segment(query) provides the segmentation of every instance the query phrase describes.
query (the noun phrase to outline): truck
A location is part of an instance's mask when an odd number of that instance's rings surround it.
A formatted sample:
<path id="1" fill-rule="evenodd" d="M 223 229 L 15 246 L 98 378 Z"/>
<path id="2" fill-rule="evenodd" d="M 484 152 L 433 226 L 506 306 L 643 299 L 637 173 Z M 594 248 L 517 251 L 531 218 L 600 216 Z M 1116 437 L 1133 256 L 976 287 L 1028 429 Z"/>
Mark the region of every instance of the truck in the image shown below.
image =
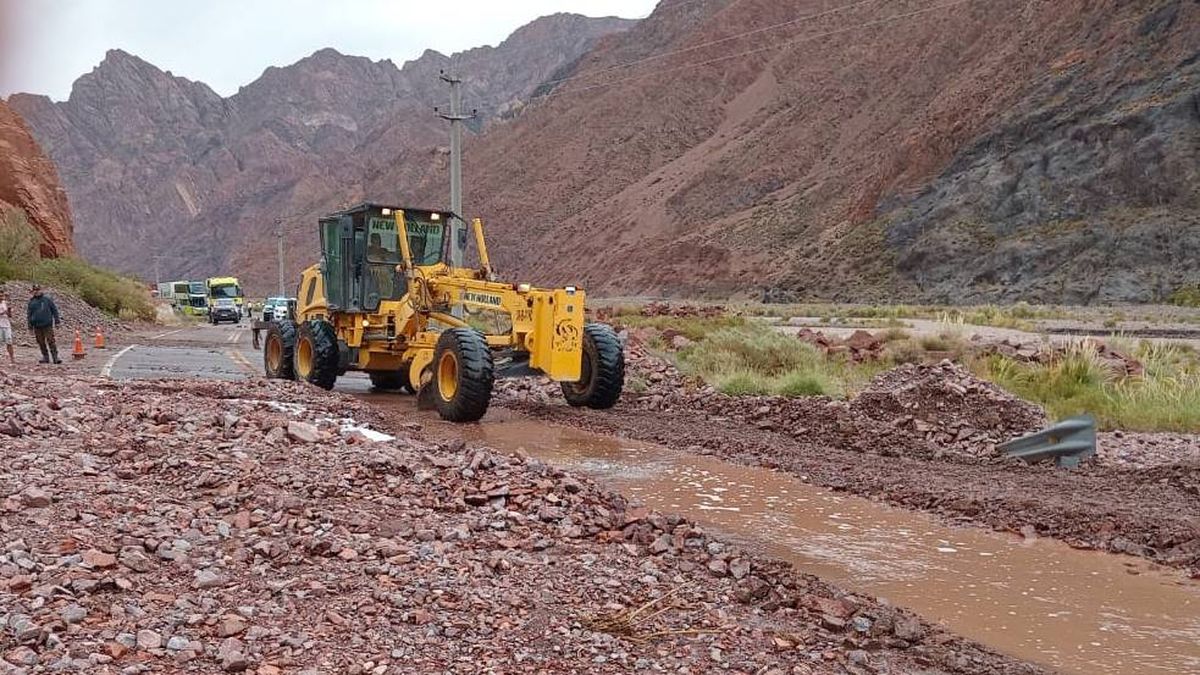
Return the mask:
<path id="1" fill-rule="evenodd" d="M 210 277 L 204 281 L 205 285 L 210 321 L 219 300 L 232 300 L 237 310 L 239 322 L 244 310 L 244 295 L 239 280 L 235 277 Z M 220 303 L 223 305 L 228 303 Z"/>

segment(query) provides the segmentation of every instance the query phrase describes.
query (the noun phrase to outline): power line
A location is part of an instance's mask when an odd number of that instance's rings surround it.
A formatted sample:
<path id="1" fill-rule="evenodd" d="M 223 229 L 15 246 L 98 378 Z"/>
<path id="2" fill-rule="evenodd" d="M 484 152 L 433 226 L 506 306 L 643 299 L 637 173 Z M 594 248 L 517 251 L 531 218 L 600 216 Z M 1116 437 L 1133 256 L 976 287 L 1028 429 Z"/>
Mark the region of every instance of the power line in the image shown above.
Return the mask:
<path id="1" fill-rule="evenodd" d="M 590 78 L 609 72 L 635 66 L 644 63 L 681 54 L 688 53 L 716 45 L 814 20 L 876 2 L 881 0 L 860 0 L 850 4 L 813 14 L 803 16 L 783 22 L 751 30 L 684 48 L 665 52 L 623 63 L 610 66 L 572 77 L 566 77 L 544 82 L 539 86 L 552 86 L 561 82 L 574 81 Z"/>
<path id="2" fill-rule="evenodd" d="M 606 87 L 625 82 L 642 79 L 648 76 L 706 66 L 720 62 L 744 57 L 863 29 L 895 22 L 934 12 L 968 4 L 980 0 L 956 0 L 956 1 L 883 18 L 844 28 L 801 37 L 739 53 L 653 71 L 597 84 L 553 90 L 542 97 L 548 99 L 564 93 L 576 93 Z"/>

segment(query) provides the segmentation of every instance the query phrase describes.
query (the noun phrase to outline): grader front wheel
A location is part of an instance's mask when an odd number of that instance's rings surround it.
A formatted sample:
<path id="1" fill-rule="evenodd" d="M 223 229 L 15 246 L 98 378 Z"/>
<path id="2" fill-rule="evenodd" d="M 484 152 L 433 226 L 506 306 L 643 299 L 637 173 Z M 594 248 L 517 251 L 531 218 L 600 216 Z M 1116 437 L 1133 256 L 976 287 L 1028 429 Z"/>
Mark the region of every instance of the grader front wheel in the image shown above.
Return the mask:
<path id="1" fill-rule="evenodd" d="M 466 422 L 477 421 L 485 414 L 489 405 L 494 381 L 492 354 L 484 339 L 477 331 L 467 328 L 450 328 L 440 335 L 431 365 L 432 377 L 423 387 L 431 387 L 433 403 L 442 418 L 454 422 Z"/>
<path id="2" fill-rule="evenodd" d="M 586 324 L 584 332 L 581 379 L 574 383 L 563 382 L 562 387 L 565 398 L 571 406 L 598 409 L 608 409 L 617 403 L 623 388 L 625 366 L 623 349 L 619 339 L 611 328 L 602 324 Z"/>
<path id="3" fill-rule="evenodd" d="M 280 320 L 269 325 L 263 349 L 264 355 L 264 368 L 267 378 L 295 380 L 293 357 L 296 340 L 296 324 L 288 320 Z"/>
<path id="4" fill-rule="evenodd" d="M 331 324 L 321 320 L 305 321 L 299 328 L 295 345 L 294 360 L 294 371 L 298 378 L 327 390 L 332 390 L 338 375 L 338 346 L 335 332 Z"/>

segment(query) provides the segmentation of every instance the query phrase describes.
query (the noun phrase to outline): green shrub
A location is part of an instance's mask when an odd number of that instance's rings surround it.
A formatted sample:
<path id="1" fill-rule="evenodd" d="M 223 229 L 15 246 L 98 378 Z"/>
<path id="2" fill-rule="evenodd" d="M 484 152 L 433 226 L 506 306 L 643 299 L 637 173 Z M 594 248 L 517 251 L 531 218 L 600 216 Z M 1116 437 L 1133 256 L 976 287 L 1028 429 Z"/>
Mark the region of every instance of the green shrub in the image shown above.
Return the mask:
<path id="1" fill-rule="evenodd" d="M 91 265 L 77 258 L 44 259 L 30 268 L 28 276 L 31 280 L 70 291 L 89 304 L 115 316 L 131 313 L 141 319 L 152 321 L 156 313 L 148 294 L 139 282 Z"/>
<path id="2" fill-rule="evenodd" d="M 943 352 L 948 352 L 953 350 L 953 343 L 946 335 L 926 335 L 919 338 L 918 342 L 921 348 L 926 351 Z"/>
<path id="3" fill-rule="evenodd" d="M 40 238 L 36 230 L 29 224 L 26 214 L 20 210 L 9 210 L 0 215 L 0 280 L 4 280 L 20 278 L 21 273 L 39 260 L 39 246 Z"/>
<path id="4" fill-rule="evenodd" d="M 884 355 L 887 360 L 897 364 L 915 364 L 924 362 L 927 352 L 920 342 L 911 338 L 889 342 L 884 351 Z"/>
<path id="5" fill-rule="evenodd" d="M 784 334 L 762 325 L 746 326 L 722 329 L 706 335 L 695 345 L 685 351 L 684 358 L 692 368 L 708 373 L 733 372 L 752 372 L 771 377 L 778 376 L 801 366 L 812 366 L 823 361 L 824 357 L 815 347 L 792 336 Z"/>
<path id="6" fill-rule="evenodd" d="M 788 396 L 825 395 L 838 398 L 856 390 L 887 365 L 880 364 L 858 364 L 839 359 L 831 359 L 814 346 L 760 323 L 749 322 L 744 325 L 713 331 L 677 354 L 679 365 L 685 373 L 702 379 L 724 393 L 732 395 L 773 394 Z"/>
<path id="7" fill-rule="evenodd" d="M 126 319 L 130 317 L 151 321 L 155 320 L 156 312 L 148 294 L 140 282 L 89 264 L 77 258 L 40 259 L 39 248 L 40 238 L 22 210 L 5 212 L 0 220 L 0 280 L 24 279 L 68 291 L 80 297 L 83 301 L 108 313 Z"/>
<path id="8" fill-rule="evenodd" d="M 793 397 L 822 395 L 827 396 L 835 396 L 838 388 L 826 373 L 816 370 L 803 371 L 798 369 L 781 377 L 778 383 L 774 388 L 775 393 L 785 396 Z"/>
<path id="9" fill-rule="evenodd" d="M 634 394 L 641 394 L 648 391 L 649 385 L 646 379 L 636 374 L 631 374 L 626 377 L 624 384 L 624 390 Z"/>
<path id="10" fill-rule="evenodd" d="M 718 377 L 715 383 L 717 390 L 725 394 L 734 396 L 745 395 L 757 395 L 769 393 L 770 388 L 766 379 L 753 373 L 745 372 L 737 372 Z"/>
<path id="11" fill-rule="evenodd" d="M 1173 305 L 1189 307 L 1200 307 L 1200 284 L 1192 284 L 1181 287 L 1173 292 L 1168 298 L 1168 302 Z"/>
<path id="12" fill-rule="evenodd" d="M 1085 413 L 1094 415 L 1103 429 L 1124 429 L 1134 431 L 1200 432 L 1200 365 L 1194 352 L 1179 345 L 1167 345 L 1143 341 L 1131 351 L 1144 364 L 1145 374 L 1139 377 L 1129 377 L 1114 372 L 1100 359 L 1095 347 L 1085 343 L 1073 345 L 1063 356 L 1045 364 L 1026 364 L 1001 356 L 993 356 L 973 364 L 978 374 L 1021 397 L 1042 404 L 1054 419 Z"/>

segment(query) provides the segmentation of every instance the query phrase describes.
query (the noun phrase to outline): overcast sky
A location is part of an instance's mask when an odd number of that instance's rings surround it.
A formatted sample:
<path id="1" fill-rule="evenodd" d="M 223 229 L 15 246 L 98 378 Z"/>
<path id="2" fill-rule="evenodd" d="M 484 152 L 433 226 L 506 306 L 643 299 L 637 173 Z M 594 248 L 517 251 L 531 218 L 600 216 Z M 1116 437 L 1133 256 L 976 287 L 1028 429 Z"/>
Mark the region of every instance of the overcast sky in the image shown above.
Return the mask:
<path id="1" fill-rule="evenodd" d="M 476 46 L 497 44 L 517 28 L 538 17 L 556 12 L 574 12 L 592 16 L 645 17 L 658 0 L 458 0 L 451 2 L 417 0 L 0 0 L 0 97 L 22 91 L 49 95 L 56 100 L 66 99 L 74 79 L 96 67 L 108 49 L 121 48 L 179 76 L 205 82 L 226 97 L 259 76 L 267 66 L 289 64 L 321 48 L 332 47 L 343 53 L 396 61 L 397 66 L 430 48 L 447 54 Z"/>

